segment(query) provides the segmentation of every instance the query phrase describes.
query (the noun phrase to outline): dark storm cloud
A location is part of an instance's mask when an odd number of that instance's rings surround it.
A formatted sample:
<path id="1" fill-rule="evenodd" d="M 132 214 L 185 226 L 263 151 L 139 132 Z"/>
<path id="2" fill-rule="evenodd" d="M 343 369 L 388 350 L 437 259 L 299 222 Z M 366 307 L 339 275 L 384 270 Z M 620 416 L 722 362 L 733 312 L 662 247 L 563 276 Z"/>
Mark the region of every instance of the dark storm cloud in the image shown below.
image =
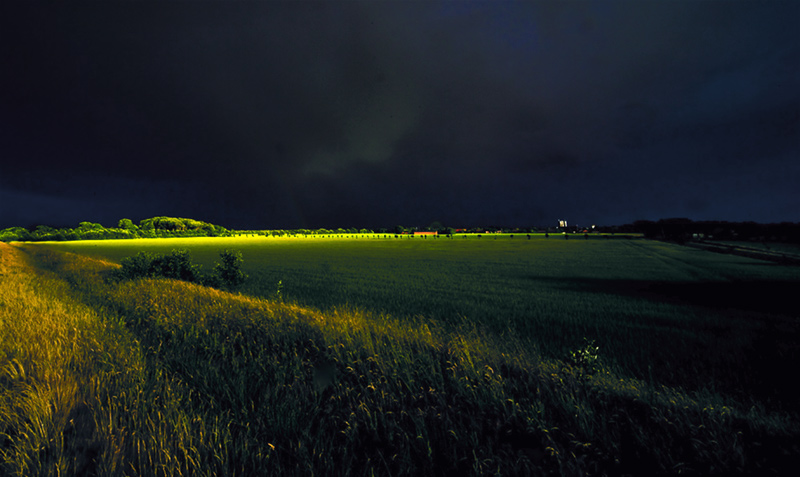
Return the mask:
<path id="1" fill-rule="evenodd" d="M 119 218 L 169 214 L 194 217 L 236 227 L 387 226 L 398 224 L 539 224 L 567 215 L 577 221 L 615 223 L 668 216 L 736 220 L 800 220 L 797 188 L 800 123 L 800 41 L 794 24 L 800 13 L 796 2 L 547 2 L 195 2 L 3 6 L 0 131 L 0 226 L 82 220 L 114 222 Z"/>

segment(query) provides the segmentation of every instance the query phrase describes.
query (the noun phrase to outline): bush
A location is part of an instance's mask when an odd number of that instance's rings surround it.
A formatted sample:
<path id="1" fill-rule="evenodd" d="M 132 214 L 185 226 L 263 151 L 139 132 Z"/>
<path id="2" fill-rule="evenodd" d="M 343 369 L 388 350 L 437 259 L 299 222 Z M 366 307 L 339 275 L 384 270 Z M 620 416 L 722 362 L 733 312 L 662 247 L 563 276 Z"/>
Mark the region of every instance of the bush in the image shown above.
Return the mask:
<path id="1" fill-rule="evenodd" d="M 136 256 L 124 258 L 121 262 L 122 268 L 118 271 L 117 276 L 125 279 L 163 277 L 176 279 L 189 282 L 200 282 L 202 278 L 200 271 L 200 266 L 193 263 L 189 251 L 185 250 L 174 250 L 168 255 L 163 255 L 146 252 L 139 252 Z"/>
<path id="2" fill-rule="evenodd" d="M 153 263 L 160 276 L 191 282 L 201 282 L 200 266 L 193 263 L 190 254 L 187 250 L 173 250 L 170 255 L 160 256 Z"/>
<path id="3" fill-rule="evenodd" d="M 241 270 L 242 256 L 240 251 L 226 250 L 220 253 L 221 263 L 216 263 L 212 275 L 204 275 L 201 271 L 201 266 L 193 263 L 189 251 L 185 250 L 173 250 L 169 255 L 140 252 L 133 256 L 122 259 L 121 263 L 122 267 L 115 273 L 115 279 L 127 279 L 165 277 L 190 282 L 200 283 L 207 286 L 233 288 L 242 284 L 248 276 Z"/>
<path id="4" fill-rule="evenodd" d="M 241 269 L 241 264 L 244 262 L 240 251 L 226 250 L 220 253 L 221 263 L 217 263 L 214 268 L 215 276 L 223 286 L 230 288 L 237 287 L 243 283 L 247 276 Z"/>
<path id="5" fill-rule="evenodd" d="M 117 277 L 120 278 L 130 279 L 142 277 L 156 277 L 155 271 L 152 267 L 152 263 L 155 258 L 154 254 L 147 252 L 138 252 L 135 256 L 123 258 L 120 263 L 122 267 L 117 272 Z"/>

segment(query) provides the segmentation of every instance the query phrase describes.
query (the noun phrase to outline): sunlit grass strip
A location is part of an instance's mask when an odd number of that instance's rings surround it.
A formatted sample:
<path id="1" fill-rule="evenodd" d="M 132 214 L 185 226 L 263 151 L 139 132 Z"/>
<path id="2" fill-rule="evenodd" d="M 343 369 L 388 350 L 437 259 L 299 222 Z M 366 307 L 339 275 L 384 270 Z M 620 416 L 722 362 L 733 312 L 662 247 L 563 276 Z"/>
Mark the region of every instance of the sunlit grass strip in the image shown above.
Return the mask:
<path id="1" fill-rule="evenodd" d="M 125 348 L 128 343 L 100 321 L 93 309 L 69 299 L 68 286 L 57 278 L 35 273 L 27 264 L 19 250 L 0 243 L 0 363 L 0 470 L 10 475 L 70 475 L 79 473 L 92 463 L 94 456 L 111 449 L 104 449 L 96 425 L 98 414 L 91 412 L 94 396 L 91 390 L 107 377 L 108 366 L 130 350 Z"/>
<path id="2" fill-rule="evenodd" d="M 99 315 L 91 308 L 75 300 L 67 283 L 50 274 L 35 272 L 16 249 L 0 244 L 0 449 L 0 475 L 40 476 L 75 475 L 177 475 L 202 469 L 197 458 L 198 436 L 208 435 L 199 446 L 227 446 L 232 439 L 218 418 L 212 416 L 207 424 L 198 416 L 190 418 L 176 404 L 187 398 L 181 384 L 166 377 L 158 367 L 147 366 L 138 342 L 122 324 Z"/>

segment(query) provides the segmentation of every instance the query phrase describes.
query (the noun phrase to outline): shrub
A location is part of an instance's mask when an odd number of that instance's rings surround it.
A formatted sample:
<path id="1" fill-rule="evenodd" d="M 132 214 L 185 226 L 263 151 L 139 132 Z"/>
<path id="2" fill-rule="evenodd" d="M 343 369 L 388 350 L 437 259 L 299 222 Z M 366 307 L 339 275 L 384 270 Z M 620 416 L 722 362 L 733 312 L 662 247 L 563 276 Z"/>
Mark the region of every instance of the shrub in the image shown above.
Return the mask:
<path id="1" fill-rule="evenodd" d="M 191 282 L 197 282 L 201 281 L 200 266 L 193 263 L 191 259 L 190 252 L 186 250 L 174 250 L 168 255 L 159 256 L 153 263 L 158 272 L 159 276 Z"/>
<path id="2" fill-rule="evenodd" d="M 142 277 L 155 277 L 155 271 L 152 267 L 152 263 L 155 258 L 154 254 L 147 252 L 138 252 L 135 256 L 123 258 L 121 261 L 121 267 L 117 272 L 117 277 L 120 278 L 130 279 Z"/>
<path id="3" fill-rule="evenodd" d="M 202 277 L 200 271 L 200 266 L 193 263 L 189 251 L 185 250 L 174 250 L 167 255 L 139 252 L 136 256 L 124 258 L 121 262 L 122 267 L 117 273 L 117 277 L 125 279 L 163 277 L 176 279 L 189 282 L 200 282 Z"/>
<path id="4" fill-rule="evenodd" d="M 226 250 L 220 253 L 221 263 L 217 263 L 214 268 L 215 276 L 224 287 L 232 288 L 241 285 L 248 276 L 241 270 L 241 266 L 243 259 L 240 251 L 230 250 Z"/>
<path id="5" fill-rule="evenodd" d="M 169 255 L 140 252 L 134 256 L 125 258 L 121 260 L 122 267 L 113 275 L 117 279 L 127 279 L 165 277 L 190 282 L 200 283 L 207 286 L 233 288 L 242 284 L 248 276 L 241 270 L 242 256 L 240 251 L 226 250 L 220 253 L 221 263 L 216 263 L 212 274 L 208 275 L 201 273 L 201 265 L 193 264 L 189 250 L 173 250 Z"/>

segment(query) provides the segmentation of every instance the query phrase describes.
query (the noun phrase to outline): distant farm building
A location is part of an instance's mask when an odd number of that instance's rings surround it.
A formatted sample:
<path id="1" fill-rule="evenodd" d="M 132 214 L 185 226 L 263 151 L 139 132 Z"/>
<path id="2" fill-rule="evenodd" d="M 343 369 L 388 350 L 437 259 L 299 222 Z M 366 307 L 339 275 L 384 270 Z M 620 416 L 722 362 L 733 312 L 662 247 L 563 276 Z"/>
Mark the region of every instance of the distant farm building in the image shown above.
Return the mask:
<path id="1" fill-rule="evenodd" d="M 434 236 L 438 235 L 438 232 L 436 231 L 415 231 L 414 234 L 414 236 L 426 236 L 430 235 Z"/>

